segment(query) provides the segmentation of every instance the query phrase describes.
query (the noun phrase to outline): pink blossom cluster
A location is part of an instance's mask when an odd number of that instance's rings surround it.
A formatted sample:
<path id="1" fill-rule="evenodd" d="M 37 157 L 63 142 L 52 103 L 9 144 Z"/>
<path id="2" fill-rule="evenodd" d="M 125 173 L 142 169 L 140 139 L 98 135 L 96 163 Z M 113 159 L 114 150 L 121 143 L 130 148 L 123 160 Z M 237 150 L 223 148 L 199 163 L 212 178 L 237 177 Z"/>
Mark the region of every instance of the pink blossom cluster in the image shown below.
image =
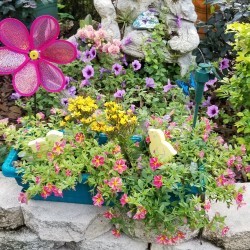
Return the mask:
<path id="1" fill-rule="evenodd" d="M 157 157 L 152 157 L 154 158 L 150 158 L 150 163 L 149 161 L 150 167 L 153 171 L 154 171 L 159 168 L 162 164 L 163 163 L 160 163 Z"/>
<path id="2" fill-rule="evenodd" d="M 185 235 L 182 231 L 178 231 L 176 235 L 176 236 L 169 238 L 165 235 L 160 235 L 156 238 L 156 242 L 159 244 L 167 245 L 171 245 L 176 244 L 179 240 L 184 239 L 185 239 Z"/>
<path id="3" fill-rule="evenodd" d="M 147 211 L 143 206 L 139 206 L 138 205 L 137 210 L 134 216 L 133 217 L 134 220 L 140 220 L 145 219 L 146 213 L 147 215 Z"/>
<path id="4" fill-rule="evenodd" d="M 43 186 L 43 189 L 41 193 L 41 197 L 43 197 L 45 199 L 53 193 L 55 195 L 53 196 L 59 197 L 63 197 L 63 195 L 62 190 L 57 188 L 56 186 L 49 183 L 47 185 Z"/>
<path id="5" fill-rule="evenodd" d="M 93 46 L 101 52 L 102 52 L 114 55 L 119 54 L 121 49 L 122 44 L 120 40 L 116 39 L 114 39 L 110 42 L 107 42 L 106 44 L 107 34 L 105 30 L 101 28 L 97 30 L 96 30 L 92 27 L 94 26 L 88 25 L 83 28 L 78 30 L 77 35 L 80 39 L 85 40 L 86 43 L 90 43 L 94 45 Z"/>

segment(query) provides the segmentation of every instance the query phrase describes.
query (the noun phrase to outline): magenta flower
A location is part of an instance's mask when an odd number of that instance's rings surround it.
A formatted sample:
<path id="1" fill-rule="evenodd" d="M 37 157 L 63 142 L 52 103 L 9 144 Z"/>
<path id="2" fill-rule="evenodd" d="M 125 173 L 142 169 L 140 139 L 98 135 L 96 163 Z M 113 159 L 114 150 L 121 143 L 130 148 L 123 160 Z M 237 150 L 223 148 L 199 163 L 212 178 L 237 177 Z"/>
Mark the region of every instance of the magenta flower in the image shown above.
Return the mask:
<path id="1" fill-rule="evenodd" d="M 119 64 L 117 63 L 112 66 L 112 70 L 115 74 L 116 76 L 121 74 L 122 70 L 122 66 Z"/>
<path id="2" fill-rule="evenodd" d="M 87 65 L 82 71 L 82 73 L 85 78 L 85 79 L 89 79 L 93 77 L 94 75 L 94 69 L 91 65 Z"/>
<path id="3" fill-rule="evenodd" d="M 104 201 L 103 197 L 101 193 L 97 193 L 94 197 L 93 195 L 92 201 L 93 199 L 93 203 L 96 207 L 97 206 L 101 207 L 103 205 Z"/>
<path id="4" fill-rule="evenodd" d="M 221 71 L 224 69 L 230 68 L 229 67 L 229 61 L 230 63 L 229 59 L 225 58 L 220 62 L 220 66 L 219 67 Z"/>
<path id="5" fill-rule="evenodd" d="M 159 168 L 162 164 L 159 162 L 158 158 L 154 157 L 155 158 L 150 158 L 150 160 L 149 165 L 150 163 L 150 168 L 154 171 Z"/>
<path id="6" fill-rule="evenodd" d="M 128 197 L 127 194 L 123 194 L 120 200 L 120 202 L 122 206 L 122 207 L 126 205 L 124 204 L 127 204 L 129 200 L 128 201 Z"/>
<path id="7" fill-rule="evenodd" d="M 22 203 L 26 203 L 26 205 L 28 201 L 27 194 L 23 192 L 20 192 L 18 199 L 19 202 Z"/>
<path id="8" fill-rule="evenodd" d="M 210 80 L 209 81 L 205 83 L 204 90 L 205 91 L 209 90 L 208 89 L 208 86 L 212 86 L 216 83 L 218 79 L 215 77 L 214 79 Z"/>
<path id="9" fill-rule="evenodd" d="M 35 93 L 41 84 L 43 88 L 50 92 L 59 92 L 65 87 L 65 78 L 62 72 L 54 63 L 61 64 L 66 64 L 75 60 L 77 54 L 75 46 L 68 41 L 56 40 L 59 35 L 60 30 L 58 21 L 54 18 L 50 16 L 40 16 L 31 24 L 30 35 L 25 25 L 18 20 L 13 18 L 6 18 L 0 22 L 0 40 L 6 46 L 0 48 L 0 75 L 12 74 L 13 76 L 12 80 L 15 91 L 23 96 L 29 96 Z"/>
<path id="10" fill-rule="evenodd" d="M 154 186 L 158 189 L 161 188 L 162 184 L 163 185 L 162 179 L 162 175 L 158 175 L 160 176 L 154 176 L 153 185 Z"/>
<path id="11" fill-rule="evenodd" d="M 120 174 L 122 174 L 127 168 L 126 161 L 123 159 L 118 159 L 120 160 L 116 160 L 115 164 L 113 168 L 113 169 L 119 173 Z"/>
<path id="12" fill-rule="evenodd" d="M 138 60 L 134 60 L 132 63 L 132 64 L 134 71 L 137 71 L 141 69 L 141 64 Z"/>
<path id="13" fill-rule="evenodd" d="M 230 230 L 228 226 L 227 226 L 223 228 L 221 233 L 223 237 L 224 236 L 228 233 L 229 229 Z"/>
<path id="14" fill-rule="evenodd" d="M 117 90 L 117 91 L 114 95 L 115 98 L 123 98 L 123 97 L 125 94 L 125 90 Z"/>
<path id="15" fill-rule="evenodd" d="M 216 116 L 217 114 L 218 116 L 219 111 L 218 107 L 215 105 L 211 105 L 213 106 L 209 106 L 207 109 L 207 112 L 206 112 L 209 117 L 211 118 Z"/>
<path id="16" fill-rule="evenodd" d="M 153 78 L 148 78 L 147 76 L 146 81 L 146 87 L 149 88 L 155 88 L 155 83 Z"/>

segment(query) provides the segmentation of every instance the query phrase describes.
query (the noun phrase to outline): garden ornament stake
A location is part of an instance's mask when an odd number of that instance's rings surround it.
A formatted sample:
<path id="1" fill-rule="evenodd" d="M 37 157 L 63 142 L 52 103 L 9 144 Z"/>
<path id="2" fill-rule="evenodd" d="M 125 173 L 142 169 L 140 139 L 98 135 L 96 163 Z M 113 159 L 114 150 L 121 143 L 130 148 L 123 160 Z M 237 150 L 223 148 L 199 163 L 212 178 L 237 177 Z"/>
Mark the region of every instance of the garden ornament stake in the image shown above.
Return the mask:
<path id="1" fill-rule="evenodd" d="M 204 86 L 205 84 L 209 79 L 209 74 L 211 70 L 211 65 L 209 64 L 204 63 L 200 63 L 198 69 L 196 70 L 195 77 L 196 84 L 195 93 L 195 110 L 193 122 L 193 128 L 195 128 L 198 116 L 199 107 L 202 100 L 204 90 Z"/>

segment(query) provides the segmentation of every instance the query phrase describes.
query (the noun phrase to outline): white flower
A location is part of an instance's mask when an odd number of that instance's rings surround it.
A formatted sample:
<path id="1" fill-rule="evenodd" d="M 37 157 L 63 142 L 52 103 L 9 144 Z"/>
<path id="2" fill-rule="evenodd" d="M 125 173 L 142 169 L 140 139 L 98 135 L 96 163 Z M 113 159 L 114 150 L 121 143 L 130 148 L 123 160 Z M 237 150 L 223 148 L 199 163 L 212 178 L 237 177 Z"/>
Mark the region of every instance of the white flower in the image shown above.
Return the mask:
<path id="1" fill-rule="evenodd" d="M 45 139 L 46 138 L 36 138 L 38 139 L 29 142 L 28 145 L 31 148 L 34 153 L 45 150 L 47 147 L 47 143 Z"/>
<path id="2" fill-rule="evenodd" d="M 61 132 L 57 130 L 52 130 L 48 132 L 46 136 L 46 139 L 50 142 L 54 143 L 59 141 L 63 139 L 63 132 Z"/>

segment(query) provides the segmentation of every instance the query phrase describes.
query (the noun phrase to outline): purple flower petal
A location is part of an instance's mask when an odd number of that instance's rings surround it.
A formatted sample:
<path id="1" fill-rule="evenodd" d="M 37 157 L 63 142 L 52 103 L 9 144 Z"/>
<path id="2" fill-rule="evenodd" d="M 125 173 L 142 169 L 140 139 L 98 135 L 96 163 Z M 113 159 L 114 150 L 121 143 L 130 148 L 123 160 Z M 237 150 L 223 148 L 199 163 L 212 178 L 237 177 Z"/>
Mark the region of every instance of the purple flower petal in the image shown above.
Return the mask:
<path id="1" fill-rule="evenodd" d="M 153 78 L 148 78 L 147 76 L 146 81 L 146 87 L 149 88 L 155 88 L 155 83 Z"/>
<path id="2" fill-rule="evenodd" d="M 88 79 L 94 76 L 94 69 L 91 65 L 87 65 L 82 71 L 83 75 L 86 79 Z"/>
<path id="3" fill-rule="evenodd" d="M 125 90 L 117 90 L 117 91 L 114 95 L 115 98 L 123 98 L 123 97 L 125 94 Z"/>
<path id="4" fill-rule="evenodd" d="M 218 107 L 215 105 L 211 105 L 213 106 L 209 106 L 207 109 L 207 112 L 206 112 L 209 117 L 211 118 L 216 116 L 217 114 L 218 116 L 219 111 Z"/>
<path id="5" fill-rule="evenodd" d="M 122 70 L 122 66 L 119 64 L 117 63 L 112 66 L 112 70 L 115 74 L 116 76 L 121 74 Z"/>
<path id="6" fill-rule="evenodd" d="M 230 60 L 226 58 L 225 58 L 220 62 L 220 66 L 219 67 L 221 71 L 224 69 L 225 69 L 229 68 L 229 64 Z"/>
<path id="7" fill-rule="evenodd" d="M 137 71 L 141 69 L 141 64 L 138 60 L 134 60 L 132 63 L 132 64 L 134 71 Z"/>

